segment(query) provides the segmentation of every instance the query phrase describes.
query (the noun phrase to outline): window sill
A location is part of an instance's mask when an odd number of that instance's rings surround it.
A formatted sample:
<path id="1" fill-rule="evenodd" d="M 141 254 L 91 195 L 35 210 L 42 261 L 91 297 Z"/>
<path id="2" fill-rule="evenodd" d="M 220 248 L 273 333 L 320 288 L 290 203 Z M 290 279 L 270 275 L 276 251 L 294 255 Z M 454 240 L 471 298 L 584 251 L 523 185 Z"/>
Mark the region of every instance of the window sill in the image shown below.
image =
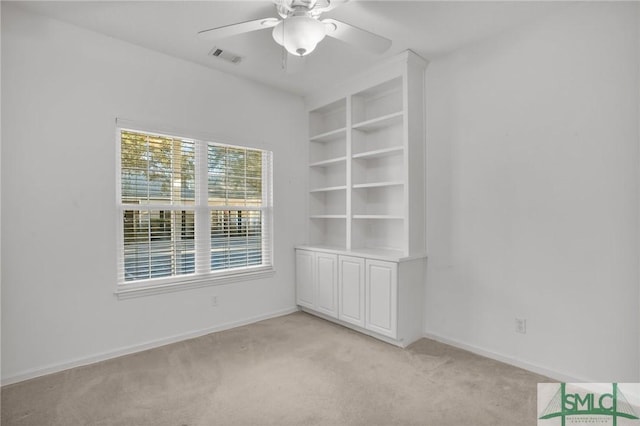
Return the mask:
<path id="1" fill-rule="evenodd" d="M 137 284 L 129 284 L 119 285 L 114 293 L 119 300 L 123 300 L 166 293 L 186 290 L 204 287 L 228 284 L 234 282 L 267 278 L 275 275 L 275 270 L 271 267 L 266 267 L 255 270 L 232 273 L 211 274 L 204 276 L 191 277 L 181 280 L 172 281 L 168 283 L 154 284 L 145 283 Z"/>

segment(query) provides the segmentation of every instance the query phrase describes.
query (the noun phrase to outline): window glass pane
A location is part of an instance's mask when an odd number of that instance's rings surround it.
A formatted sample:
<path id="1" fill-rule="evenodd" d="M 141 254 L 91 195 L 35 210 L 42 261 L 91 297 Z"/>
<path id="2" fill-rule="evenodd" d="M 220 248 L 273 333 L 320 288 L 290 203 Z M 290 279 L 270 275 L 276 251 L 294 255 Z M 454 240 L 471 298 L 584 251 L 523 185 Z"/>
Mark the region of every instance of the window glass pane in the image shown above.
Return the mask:
<path id="1" fill-rule="evenodd" d="M 214 145 L 210 144 L 208 148 L 208 202 L 210 206 L 262 206 L 262 151 L 256 150 Z"/>
<path id="2" fill-rule="evenodd" d="M 262 206 L 262 179 L 247 178 L 246 183 L 246 206 Z"/>
<path id="3" fill-rule="evenodd" d="M 195 146 L 194 141 L 140 133 L 122 130 L 121 135 L 121 170 L 122 202 L 126 204 L 194 204 L 195 198 Z"/>
<path id="4" fill-rule="evenodd" d="M 124 254 L 124 276 L 126 281 L 190 274 L 195 272 L 195 240 L 194 211 L 144 210 L 125 210 L 123 214 Z"/>
<path id="5" fill-rule="evenodd" d="M 262 213 L 258 211 L 216 210 L 211 213 L 211 270 L 220 270 L 262 265 Z"/>

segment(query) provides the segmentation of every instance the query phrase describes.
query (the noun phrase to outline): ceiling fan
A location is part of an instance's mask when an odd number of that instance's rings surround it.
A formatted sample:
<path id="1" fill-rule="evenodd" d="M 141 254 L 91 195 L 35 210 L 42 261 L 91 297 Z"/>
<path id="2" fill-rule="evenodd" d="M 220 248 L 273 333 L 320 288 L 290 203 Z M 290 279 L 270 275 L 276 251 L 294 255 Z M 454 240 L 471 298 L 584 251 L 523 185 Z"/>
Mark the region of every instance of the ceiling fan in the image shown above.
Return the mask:
<path id="1" fill-rule="evenodd" d="M 330 36 L 357 47 L 379 54 L 387 50 L 391 45 L 391 40 L 343 22 L 333 19 L 318 19 L 322 13 L 333 9 L 349 0 L 273 0 L 277 12 L 282 19 L 270 17 L 248 21 L 200 31 L 198 34 L 201 38 L 209 40 L 217 40 L 244 33 L 271 28 L 274 40 L 294 56 L 304 56 L 310 54 L 325 36 Z"/>

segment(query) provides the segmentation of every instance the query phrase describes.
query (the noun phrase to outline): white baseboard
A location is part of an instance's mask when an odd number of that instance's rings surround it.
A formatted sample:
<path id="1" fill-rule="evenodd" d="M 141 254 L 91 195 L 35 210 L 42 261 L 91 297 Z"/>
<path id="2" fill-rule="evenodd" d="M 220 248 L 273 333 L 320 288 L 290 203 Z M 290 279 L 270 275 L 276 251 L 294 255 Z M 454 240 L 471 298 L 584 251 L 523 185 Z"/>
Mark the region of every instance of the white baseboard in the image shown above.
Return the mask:
<path id="1" fill-rule="evenodd" d="M 520 368 L 548 377 L 559 382 L 572 383 L 590 383 L 595 381 L 569 375 L 535 364 L 524 361 L 473 345 L 462 342 L 457 340 L 444 337 L 433 333 L 426 332 L 422 335 L 426 338 L 430 339 L 452 346 L 498 361 Z"/>
<path id="2" fill-rule="evenodd" d="M 122 348 L 85 357 L 75 359 L 65 362 L 51 365 L 41 368 L 32 369 L 7 377 L 3 377 L 1 381 L 2 386 L 8 385 L 38 377 L 66 370 L 72 368 L 91 364 L 122 356 L 131 354 L 181 341 L 206 335 L 211 333 L 230 329 L 268 319 L 290 314 L 298 311 L 297 305 L 292 307 L 245 319 L 221 324 L 208 328 L 189 332 Z"/>

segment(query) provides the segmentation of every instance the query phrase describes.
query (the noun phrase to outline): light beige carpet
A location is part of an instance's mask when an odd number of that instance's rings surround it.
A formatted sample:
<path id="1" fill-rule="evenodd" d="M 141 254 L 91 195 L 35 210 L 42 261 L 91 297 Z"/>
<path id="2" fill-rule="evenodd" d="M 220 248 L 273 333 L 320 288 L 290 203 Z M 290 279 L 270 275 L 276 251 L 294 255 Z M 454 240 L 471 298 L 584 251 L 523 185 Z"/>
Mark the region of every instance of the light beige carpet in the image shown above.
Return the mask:
<path id="1" fill-rule="evenodd" d="M 194 426 L 227 425 L 472 425 L 511 426 L 536 424 L 536 384 L 550 379 L 423 338 L 404 350 L 303 313 L 297 313 L 127 356 L 38 378 L 2 388 L 2 426 L 24 425 L 43 426 L 105 425 Z"/>

